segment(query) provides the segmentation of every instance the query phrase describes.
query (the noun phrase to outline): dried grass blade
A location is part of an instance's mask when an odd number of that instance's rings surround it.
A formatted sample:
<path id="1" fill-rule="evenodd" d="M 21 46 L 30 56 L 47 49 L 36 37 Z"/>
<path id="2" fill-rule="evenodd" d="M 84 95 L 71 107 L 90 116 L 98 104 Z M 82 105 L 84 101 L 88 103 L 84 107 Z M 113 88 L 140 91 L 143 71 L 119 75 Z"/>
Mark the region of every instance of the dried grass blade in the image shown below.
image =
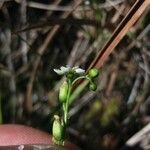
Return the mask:
<path id="1" fill-rule="evenodd" d="M 146 9 L 149 5 L 150 4 L 150 0 L 137 0 L 130 10 L 129 12 L 122 21 L 116 29 L 113 34 L 109 41 L 106 44 L 98 54 L 96 58 L 94 59 L 89 68 L 89 69 L 95 67 L 99 69 L 100 68 L 101 68 L 108 57 L 112 52 L 114 49 L 125 35 L 128 31 L 136 22 Z"/>

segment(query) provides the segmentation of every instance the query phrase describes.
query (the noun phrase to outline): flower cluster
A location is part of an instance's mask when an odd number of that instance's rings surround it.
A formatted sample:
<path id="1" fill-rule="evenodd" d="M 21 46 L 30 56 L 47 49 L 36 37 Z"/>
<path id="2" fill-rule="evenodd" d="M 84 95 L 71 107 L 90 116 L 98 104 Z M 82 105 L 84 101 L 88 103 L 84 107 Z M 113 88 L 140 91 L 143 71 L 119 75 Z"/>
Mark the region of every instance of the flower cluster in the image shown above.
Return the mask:
<path id="1" fill-rule="evenodd" d="M 63 67 L 65 66 L 61 66 L 60 69 L 54 69 L 55 72 L 59 75 L 65 75 L 69 73 L 74 73 L 80 75 L 85 73 L 85 70 L 82 69 L 77 66 L 76 66 L 72 68 L 69 66 Z"/>

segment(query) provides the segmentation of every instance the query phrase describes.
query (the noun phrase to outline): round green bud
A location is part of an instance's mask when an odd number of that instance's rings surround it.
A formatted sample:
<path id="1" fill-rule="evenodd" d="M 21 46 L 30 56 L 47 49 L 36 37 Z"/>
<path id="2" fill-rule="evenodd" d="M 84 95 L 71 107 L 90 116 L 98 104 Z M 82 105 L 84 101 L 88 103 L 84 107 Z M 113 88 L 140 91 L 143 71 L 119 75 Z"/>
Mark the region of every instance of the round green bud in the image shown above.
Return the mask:
<path id="1" fill-rule="evenodd" d="M 67 98 L 68 90 L 68 83 L 66 81 L 64 82 L 63 83 L 60 87 L 59 94 L 59 101 L 63 103 L 66 102 Z"/>
<path id="2" fill-rule="evenodd" d="M 64 139 L 64 128 L 62 124 L 61 125 L 60 117 L 56 115 L 54 117 L 55 119 L 53 123 L 52 131 L 53 137 L 56 141 L 63 141 Z"/>
<path id="3" fill-rule="evenodd" d="M 88 75 L 90 78 L 94 78 L 98 76 L 99 74 L 99 73 L 98 69 L 94 68 L 93 68 L 89 70 Z"/>
<path id="4" fill-rule="evenodd" d="M 97 89 L 97 85 L 96 84 L 92 82 L 92 83 L 89 84 L 89 89 L 93 91 L 95 91 Z"/>
<path id="5" fill-rule="evenodd" d="M 72 80 L 75 74 L 75 72 L 71 71 L 69 71 L 66 75 L 67 79 L 71 79 Z"/>

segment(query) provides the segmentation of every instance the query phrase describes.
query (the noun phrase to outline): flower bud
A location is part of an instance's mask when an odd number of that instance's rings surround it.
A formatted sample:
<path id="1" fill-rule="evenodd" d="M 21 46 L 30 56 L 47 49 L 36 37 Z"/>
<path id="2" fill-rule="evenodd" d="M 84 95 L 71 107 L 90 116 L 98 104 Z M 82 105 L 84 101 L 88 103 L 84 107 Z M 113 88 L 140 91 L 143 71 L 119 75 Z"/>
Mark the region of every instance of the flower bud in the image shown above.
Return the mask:
<path id="1" fill-rule="evenodd" d="M 90 78 L 94 78 L 98 76 L 99 74 L 99 73 L 98 69 L 94 68 L 92 69 L 90 69 L 88 73 L 88 75 Z"/>
<path id="2" fill-rule="evenodd" d="M 92 82 L 92 83 L 89 84 L 89 89 L 93 91 L 95 91 L 97 89 L 97 85 L 96 84 Z"/>
<path id="3" fill-rule="evenodd" d="M 74 78 L 75 72 L 71 71 L 69 72 L 68 72 L 66 76 L 68 78 L 66 79 L 71 79 L 72 80 Z"/>
<path id="4" fill-rule="evenodd" d="M 59 98 L 60 102 L 64 103 L 65 101 L 66 103 L 68 91 L 68 83 L 65 81 L 60 87 L 59 94 Z"/>
<path id="5" fill-rule="evenodd" d="M 57 142 L 62 141 L 64 140 L 64 128 L 62 124 L 61 125 L 60 117 L 56 115 L 54 117 L 55 119 L 53 123 L 52 132 L 54 140 L 59 141 Z"/>

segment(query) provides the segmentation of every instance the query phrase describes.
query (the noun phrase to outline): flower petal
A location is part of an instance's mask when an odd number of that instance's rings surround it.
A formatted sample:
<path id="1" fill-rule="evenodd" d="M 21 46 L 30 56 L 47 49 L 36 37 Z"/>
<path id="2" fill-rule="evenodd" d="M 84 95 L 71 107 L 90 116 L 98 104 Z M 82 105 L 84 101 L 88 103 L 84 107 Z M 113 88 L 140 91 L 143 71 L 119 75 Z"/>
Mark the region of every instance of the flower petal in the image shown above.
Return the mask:
<path id="1" fill-rule="evenodd" d="M 64 73 L 62 70 L 58 69 L 54 69 L 55 72 L 59 75 L 63 75 Z"/>
<path id="2" fill-rule="evenodd" d="M 85 73 L 85 70 L 84 70 L 80 68 L 78 67 L 80 66 L 76 66 L 72 68 L 69 66 L 63 67 L 65 66 L 61 66 L 60 69 L 54 69 L 55 72 L 60 75 L 63 75 L 70 72 L 71 71 L 72 72 L 73 70 L 74 73 L 81 74 Z"/>
<path id="3" fill-rule="evenodd" d="M 61 72 L 62 71 L 65 73 L 69 72 L 70 68 L 71 67 L 67 67 L 61 66 L 60 70 L 61 68 Z"/>
<path id="4" fill-rule="evenodd" d="M 74 70 L 74 71 L 80 67 L 78 66 L 76 66 L 71 69 Z"/>
<path id="5" fill-rule="evenodd" d="M 82 68 L 77 68 L 75 71 L 76 73 L 81 74 L 85 73 L 85 70 L 81 69 Z"/>

